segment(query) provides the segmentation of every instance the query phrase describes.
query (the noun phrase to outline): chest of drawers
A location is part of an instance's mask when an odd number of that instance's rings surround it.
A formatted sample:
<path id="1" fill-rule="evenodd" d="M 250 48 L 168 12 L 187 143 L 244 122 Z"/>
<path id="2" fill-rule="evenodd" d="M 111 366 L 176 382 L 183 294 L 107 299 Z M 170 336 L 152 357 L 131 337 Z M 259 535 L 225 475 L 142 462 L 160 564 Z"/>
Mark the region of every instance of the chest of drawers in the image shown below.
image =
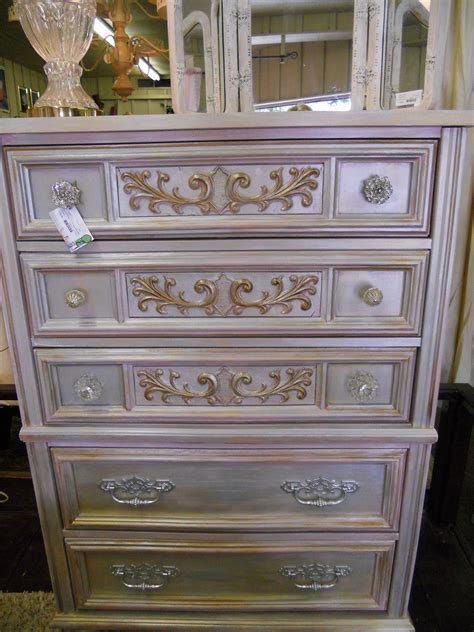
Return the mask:
<path id="1" fill-rule="evenodd" d="M 413 630 L 406 613 L 430 448 L 436 438 L 433 423 L 457 209 L 460 195 L 465 131 L 459 127 L 427 126 L 420 115 L 401 127 L 391 126 L 389 113 L 373 126 L 369 115 L 339 128 L 341 118 L 289 113 L 260 128 L 261 115 L 232 118 L 234 125 L 208 117 L 137 117 L 135 132 L 119 121 L 120 130 L 107 131 L 108 121 L 60 121 L 51 134 L 43 122 L 29 121 L 22 132 L 7 128 L 2 135 L 2 250 L 6 307 L 23 417 L 22 437 L 27 443 L 59 613 L 53 625 L 62 630 L 266 630 Z M 96 239 L 76 254 L 68 254 L 49 219 L 52 185 L 71 182 L 80 192 L 78 207 Z"/>

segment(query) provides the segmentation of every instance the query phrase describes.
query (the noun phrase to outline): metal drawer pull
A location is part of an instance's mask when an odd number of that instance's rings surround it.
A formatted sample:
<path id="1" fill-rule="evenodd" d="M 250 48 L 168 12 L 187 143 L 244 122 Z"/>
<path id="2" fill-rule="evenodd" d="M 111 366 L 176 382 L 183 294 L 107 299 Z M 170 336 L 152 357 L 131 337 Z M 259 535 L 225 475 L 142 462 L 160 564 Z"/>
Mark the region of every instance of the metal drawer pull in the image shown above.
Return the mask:
<path id="1" fill-rule="evenodd" d="M 390 198 L 393 192 L 393 187 L 388 177 L 387 176 L 373 175 L 364 181 L 363 186 L 363 192 L 366 199 L 369 203 L 376 204 L 383 204 Z"/>
<path id="2" fill-rule="evenodd" d="M 87 296 L 85 292 L 79 289 L 73 289 L 66 292 L 65 297 L 65 302 L 69 307 L 74 309 L 79 307 L 85 303 L 87 299 Z"/>
<path id="3" fill-rule="evenodd" d="M 353 570 L 348 566 L 333 566 L 316 563 L 306 564 L 298 566 L 287 566 L 280 568 L 280 574 L 285 577 L 293 579 L 295 587 L 302 590 L 309 590 L 316 591 L 334 588 L 337 584 L 340 577 L 344 577 L 350 575 Z"/>
<path id="4" fill-rule="evenodd" d="M 368 402 L 374 399 L 379 388 L 379 385 L 376 379 L 372 374 L 364 372 L 357 372 L 348 377 L 347 387 L 352 397 L 359 402 Z"/>
<path id="5" fill-rule="evenodd" d="M 179 568 L 172 566 L 159 566 L 155 564 L 147 563 L 142 564 L 118 565 L 111 566 L 111 572 L 113 576 L 121 577 L 122 584 L 128 588 L 145 591 L 150 590 L 157 590 L 166 586 L 170 578 L 175 577 L 180 573 Z"/>
<path id="6" fill-rule="evenodd" d="M 331 505 L 336 505 L 341 504 L 345 500 L 348 493 L 356 492 L 359 488 L 359 484 L 353 481 L 343 481 L 331 480 L 320 477 L 313 479 L 307 479 L 304 483 L 297 481 L 287 481 L 280 486 L 282 490 L 293 495 L 297 502 L 304 505 L 310 505 L 322 508 Z"/>
<path id="7" fill-rule="evenodd" d="M 81 192 L 75 183 L 71 183 L 68 181 L 63 180 L 55 183 L 51 186 L 51 199 L 55 207 L 64 208 L 71 208 L 80 202 Z"/>
<path id="8" fill-rule="evenodd" d="M 74 390 L 77 396 L 84 400 L 91 401 L 99 399 L 103 393 L 104 387 L 101 381 L 95 376 L 86 374 L 80 377 L 74 384 Z"/>
<path id="9" fill-rule="evenodd" d="M 118 503 L 130 505 L 135 507 L 154 504 L 159 501 L 162 493 L 171 492 L 175 487 L 174 483 L 168 480 L 158 480 L 154 481 L 135 476 L 134 477 L 123 479 L 119 481 L 111 479 L 103 479 L 98 485 L 102 491 L 111 493 L 113 500 Z"/>
<path id="10" fill-rule="evenodd" d="M 378 288 L 374 287 L 370 287 L 364 291 L 362 296 L 363 300 L 367 305 L 372 306 L 376 306 L 381 304 L 383 300 L 383 295 L 382 291 Z"/>

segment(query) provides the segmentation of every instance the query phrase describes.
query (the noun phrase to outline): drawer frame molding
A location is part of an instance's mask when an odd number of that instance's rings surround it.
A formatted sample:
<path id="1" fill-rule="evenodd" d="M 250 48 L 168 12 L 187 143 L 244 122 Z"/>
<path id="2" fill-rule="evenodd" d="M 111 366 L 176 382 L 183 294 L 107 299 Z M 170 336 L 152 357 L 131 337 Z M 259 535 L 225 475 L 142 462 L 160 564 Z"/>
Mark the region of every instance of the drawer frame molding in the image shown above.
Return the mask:
<path id="1" fill-rule="evenodd" d="M 292 250 L 283 266 L 281 252 L 266 249 L 274 246 L 262 240 L 260 251 L 200 252 L 132 252 L 126 257 L 115 254 L 84 254 L 72 259 L 69 254 L 21 254 L 29 302 L 31 323 L 34 337 L 54 336 L 70 338 L 137 335 L 168 336 L 204 336 L 229 335 L 296 336 L 321 334 L 419 335 L 429 255 L 427 250 L 379 251 L 367 244 L 367 250 Z M 55 313 L 50 305 L 64 306 L 63 292 L 75 287 L 80 282 L 89 296 L 85 306 Z M 380 291 L 385 290 L 384 300 L 377 305 L 369 305 L 363 295 L 375 283 L 381 283 Z M 104 295 L 108 299 L 100 314 L 86 313 L 95 300 L 104 301 Z M 394 282 L 396 288 L 392 291 L 394 303 L 390 308 L 390 287 Z M 155 310 L 147 309 L 151 302 Z"/>
<path id="2" fill-rule="evenodd" d="M 398 448 L 346 448 L 337 450 L 325 448 L 306 450 L 273 450 L 260 446 L 258 450 L 218 449 L 207 448 L 203 456 L 194 449 L 125 449 L 115 448 L 52 448 L 51 454 L 59 500 L 65 527 L 71 530 L 83 529 L 106 530 L 114 527 L 130 531 L 175 529 L 201 531 L 275 531 L 290 530 L 294 532 L 334 530 L 341 531 L 397 531 L 407 455 L 407 450 Z M 101 480 L 120 481 L 124 468 L 143 479 L 153 481 L 152 472 L 161 472 L 163 477 L 159 484 L 174 484 L 172 496 L 154 504 L 137 506 L 139 511 L 120 504 L 103 502 L 98 494 L 91 504 L 85 499 L 91 491 L 98 489 L 99 474 L 91 475 L 90 484 L 77 479 L 77 469 L 95 467 L 106 467 L 108 475 Z M 224 493 L 205 476 L 201 478 L 200 467 L 206 472 L 219 470 L 224 463 L 232 474 L 232 480 L 239 481 L 242 473 L 252 467 L 278 466 L 267 482 L 249 481 L 242 486 L 234 485 L 232 494 Z M 295 503 L 293 489 L 304 484 L 305 477 L 278 475 L 279 464 L 290 466 L 291 470 L 314 472 L 332 488 L 335 484 L 335 493 L 318 490 L 308 495 L 314 503 Z M 206 498 L 200 516 L 194 508 L 184 517 L 183 502 L 178 498 L 182 492 L 188 498 Z M 281 497 L 282 514 L 272 517 L 266 510 L 266 490 L 271 490 L 273 503 Z M 182 487 L 183 468 L 180 463 L 185 463 L 194 473 Z M 382 466 L 383 473 L 377 482 L 369 472 L 373 466 Z M 351 472 L 358 469 L 362 478 L 357 483 L 349 478 Z M 341 471 L 342 466 L 349 475 L 337 480 L 334 471 Z M 347 495 L 357 492 L 357 499 L 349 506 Z M 245 504 L 246 509 L 239 509 L 236 497 Z M 136 468 L 145 462 L 147 466 L 139 473 Z M 170 469 L 180 467 L 176 478 Z M 373 497 L 380 498 L 380 504 L 371 502 Z M 225 502 L 228 511 L 220 511 Z M 332 474 L 324 476 L 330 467 Z M 174 508 L 169 504 L 174 496 Z"/>
<path id="3" fill-rule="evenodd" d="M 313 423 L 323 420 L 369 422 L 380 420 L 386 422 L 407 421 L 417 349 L 408 347 L 383 348 L 373 347 L 361 349 L 341 347 L 337 348 L 295 349 L 228 348 L 224 349 L 159 349 L 159 363 L 154 349 L 37 349 L 35 353 L 45 409 L 45 421 L 50 424 L 87 422 L 94 424 L 132 422 L 144 424 L 180 421 L 188 423 L 217 422 L 225 423 L 254 422 L 258 417 L 259 423 L 293 422 L 300 421 Z M 347 390 L 346 373 L 351 374 L 363 369 L 379 373 L 380 393 L 385 392 L 386 400 L 355 401 Z M 73 392 L 71 383 L 77 378 L 63 371 L 81 374 L 87 370 L 87 374 L 94 374 L 105 384 L 104 397 L 112 396 L 108 403 L 81 401 Z M 174 383 L 156 381 L 162 378 L 156 371 L 169 371 Z M 155 388 L 163 397 L 153 399 L 153 393 L 146 388 Z M 255 389 L 248 388 L 257 375 L 260 381 Z M 188 385 L 194 383 L 208 387 L 199 391 Z M 267 383 L 266 376 L 274 381 Z"/>
<path id="4" fill-rule="evenodd" d="M 100 197 L 97 215 L 86 218 L 92 233 L 98 237 L 148 237 L 152 235 L 197 236 L 257 236 L 264 232 L 274 235 L 307 237 L 308 233 L 334 235 L 418 235 L 428 233 L 437 140 L 404 138 L 396 140 L 348 141 L 291 141 L 285 142 L 245 141 L 221 143 L 160 143 L 153 146 L 82 146 L 79 154 L 76 148 L 56 147 L 12 148 L 7 150 L 7 162 L 18 228 L 18 236 L 22 239 L 33 237 L 58 237 L 50 218 L 37 216 L 35 212 L 37 191 L 33 176 L 47 168 L 54 168 L 53 178 L 75 178 L 81 186 L 81 173 L 89 186 L 82 185 L 84 204 L 95 195 Z M 355 212 L 348 208 L 343 194 L 350 178 L 342 173 L 347 165 L 355 162 L 361 166 L 361 181 L 352 188 L 355 195 L 362 189 L 363 181 L 375 172 L 380 173 L 389 166 L 407 166 L 406 179 L 403 183 L 407 197 L 401 212 Z M 159 202 L 163 198 L 170 199 L 169 212 L 158 216 L 147 208 L 140 211 L 130 207 L 131 200 L 123 189 L 122 174 L 160 172 L 169 178 L 172 187 L 164 190 L 164 181 L 146 193 Z M 303 193 L 317 192 L 317 201 L 307 207 L 305 197 L 296 209 L 284 207 L 295 198 L 290 196 L 293 189 L 298 190 L 299 179 L 309 169 L 319 170 L 318 187 L 305 186 Z M 250 180 L 253 166 L 265 167 L 276 176 L 282 168 L 289 179 L 262 184 L 262 189 L 253 189 L 247 198 L 241 191 Z M 229 174 L 236 177 L 225 207 L 220 200 L 207 201 L 213 173 L 224 180 L 224 195 Z M 191 197 L 208 212 L 183 217 L 183 202 L 196 190 L 199 195 Z M 254 213 L 240 210 L 248 197 L 256 199 Z M 283 209 L 279 212 L 267 207 L 269 200 L 277 200 L 283 197 Z M 298 175 L 290 175 L 288 168 L 298 169 Z M 187 174 L 179 174 L 183 166 Z M 124 159 L 125 149 L 129 159 Z"/>

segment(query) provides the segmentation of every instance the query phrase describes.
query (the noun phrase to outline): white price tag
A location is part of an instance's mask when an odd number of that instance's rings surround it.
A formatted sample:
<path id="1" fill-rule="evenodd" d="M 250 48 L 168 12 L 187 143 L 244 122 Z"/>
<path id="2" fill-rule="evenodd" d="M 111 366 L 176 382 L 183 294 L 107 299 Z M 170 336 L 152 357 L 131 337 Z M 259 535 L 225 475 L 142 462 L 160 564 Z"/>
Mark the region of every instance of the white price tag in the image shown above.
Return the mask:
<path id="1" fill-rule="evenodd" d="M 93 241 L 94 239 L 78 210 L 76 206 L 69 208 L 57 208 L 50 212 L 49 214 L 56 227 L 64 240 L 70 252 L 74 252 Z"/>
<path id="2" fill-rule="evenodd" d="M 423 90 L 419 89 L 420 90 L 416 90 L 404 92 L 400 92 L 396 94 L 396 107 L 415 106 L 421 104 L 423 97 Z"/>

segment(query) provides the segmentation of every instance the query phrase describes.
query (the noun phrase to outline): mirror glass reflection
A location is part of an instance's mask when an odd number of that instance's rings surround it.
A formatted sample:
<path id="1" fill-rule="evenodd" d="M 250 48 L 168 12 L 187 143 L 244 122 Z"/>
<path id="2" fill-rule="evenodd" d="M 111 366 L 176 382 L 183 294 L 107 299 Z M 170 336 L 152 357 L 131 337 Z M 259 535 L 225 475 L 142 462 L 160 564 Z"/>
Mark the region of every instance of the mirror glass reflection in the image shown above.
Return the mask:
<path id="1" fill-rule="evenodd" d="M 385 77 L 386 87 L 384 93 L 384 107 L 392 108 L 412 106 L 421 103 L 425 79 L 426 55 L 430 13 L 429 8 L 431 3 L 427 0 L 391 0 L 389 7 L 388 16 L 385 62 Z"/>
<path id="2" fill-rule="evenodd" d="M 292 109 L 329 110 L 349 110 L 351 106 L 352 39 L 353 35 L 354 0 L 251 0 L 251 34 L 254 106 L 257 111 L 284 111 Z"/>

